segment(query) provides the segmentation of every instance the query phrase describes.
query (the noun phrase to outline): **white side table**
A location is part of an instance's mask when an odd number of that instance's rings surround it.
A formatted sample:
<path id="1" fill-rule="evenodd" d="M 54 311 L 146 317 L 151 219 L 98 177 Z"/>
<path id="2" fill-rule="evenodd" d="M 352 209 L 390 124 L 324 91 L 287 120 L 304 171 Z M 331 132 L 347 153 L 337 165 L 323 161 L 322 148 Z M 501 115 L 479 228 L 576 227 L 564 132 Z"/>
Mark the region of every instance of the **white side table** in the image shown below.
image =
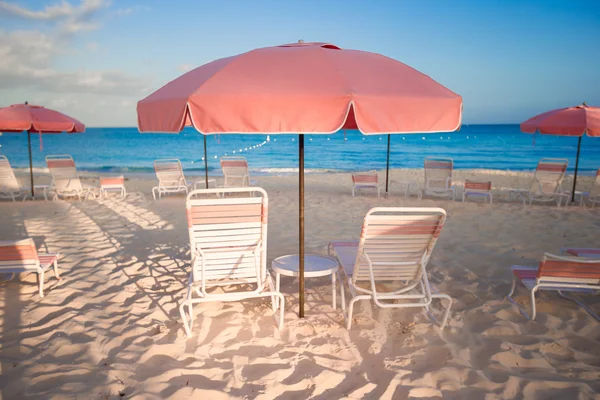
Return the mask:
<path id="1" fill-rule="evenodd" d="M 48 199 L 48 193 L 50 189 L 50 185 L 34 185 L 34 194 L 35 192 L 37 197 L 37 193 L 42 192 L 45 201 L 49 200 Z"/>
<path id="2" fill-rule="evenodd" d="M 304 278 L 311 278 L 331 275 L 332 285 L 332 307 L 336 310 L 336 276 L 339 272 L 339 265 L 336 259 L 326 256 L 311 254 L 305 254 L 304 273 Z M 295 277 L 299 277 L 299 254 L 282 256 L 272 261 L 272 268 L 276 275 L 276 292 L 280 291 L 280 275 Z M 345 308 L 343 302 L 344 302 L 343 283 L 340 289 L 342 300 L 342 308 Z"/>
<path id="3" fill-rule="evenodd" d="M 205 179 L 202 179 L 194 181 L 194 190 L 202 189 L 206 189 L 206 181 Z M 208 181 L 208 188 L 217 188 L 216 179 L 212 178 L 209 178 Z"/>
<path id="4" fill-rule="evenodd" d="M 405 199 L 408 199 L 411 193 L 413 187 L 415 186 L 418 199 L 421 200 L 422 194 L 421 190 L 420 190 L 417 182 L 413 180 L 390 180 L 390 187 L 389 191 L 391 195 L 391 189 L 394 185 L 404 192 Z"/>

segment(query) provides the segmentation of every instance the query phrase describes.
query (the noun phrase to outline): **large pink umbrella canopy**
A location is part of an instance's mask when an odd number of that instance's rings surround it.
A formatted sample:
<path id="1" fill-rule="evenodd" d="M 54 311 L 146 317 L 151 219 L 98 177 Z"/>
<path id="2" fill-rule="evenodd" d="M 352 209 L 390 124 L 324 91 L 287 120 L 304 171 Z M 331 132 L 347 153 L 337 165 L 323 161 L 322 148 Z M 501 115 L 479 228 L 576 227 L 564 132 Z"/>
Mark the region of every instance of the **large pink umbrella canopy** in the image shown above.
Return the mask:
<path id="1" fill-rule="evenodd" d="M 581 137 L 585 134 L 592 137 L 600 137 L 600 107 L 588 106 L 585 102 L 579 106 L 557 109 L 543 113 L 529 119 L 520 125 L 521 131 L 528 133 L 534 133 L 538 131 L 543 134 L 565 136 L 579 136 L 572 194 L 572 201 L 574 201 L 575 189 L 576 185 L 581 141 Z"/>
<path id="2" fill-rule="evenodd" d="M 300 263 L 299 267 L 300 317 L 304 316 L 304 138 L 302 134 L 328 134 L 344 129 L 358 129 L 364 134 L 446 132 L 458 130 L 461 122 L 462 98 L 424 74 L 398 61 L 378 54 L 355 50 L 344 50 L 331 43 L 300 43 L 261 48 L 238 55 L 213 61 L 189 72 L 167 84 L 138 103 L 138 127 L 141 132 L 155 132 L 178 133 L 186 126 L 192 126 L 202 134 L 246 133 L 251 134 L 299 134 L 299 195 L 300 199 L 299 232 Z M 205 138 L 205 164 L 207 159 Z M 389 139 L 388 135 L 388 163 L 389 159 Z"/>
<path id="3" fill-rule="evenodd" d="M 67 132 L 68 133 L 80 133 L 85 131 L 85 125 L 73 118 L 54 110 L 26 103 L 12 105 L 8 107 L 0 108 L 0 131 L 5 132 L 17 132 L 28 131 L 28 137 L 30 169 L 30 174 L 32 197 L 34 194 L 34 188 L 32 168 L 31 143 L 30 138 L 31 133 L 38 133 L 42 134 Z"/>

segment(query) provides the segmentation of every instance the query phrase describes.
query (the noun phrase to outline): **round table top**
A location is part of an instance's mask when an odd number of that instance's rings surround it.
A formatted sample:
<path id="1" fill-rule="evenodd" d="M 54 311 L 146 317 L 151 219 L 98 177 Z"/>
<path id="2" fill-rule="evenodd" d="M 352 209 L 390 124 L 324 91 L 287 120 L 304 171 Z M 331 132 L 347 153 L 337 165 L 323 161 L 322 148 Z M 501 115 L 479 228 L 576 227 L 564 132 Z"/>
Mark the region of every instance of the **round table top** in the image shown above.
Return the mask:
<path id="1" fill-rule="evenodd" d="M 313 254 L 305 254 L 304 278 L 331 275 L 338 269 L 338 264 L 337 260 L 331 257 Z M 277 273 L 288 276 L 299 276 L 299 257 L 298 253 L 293 255 L 287 255 L 279 257 L 272 262 L 272 268 Z"/>

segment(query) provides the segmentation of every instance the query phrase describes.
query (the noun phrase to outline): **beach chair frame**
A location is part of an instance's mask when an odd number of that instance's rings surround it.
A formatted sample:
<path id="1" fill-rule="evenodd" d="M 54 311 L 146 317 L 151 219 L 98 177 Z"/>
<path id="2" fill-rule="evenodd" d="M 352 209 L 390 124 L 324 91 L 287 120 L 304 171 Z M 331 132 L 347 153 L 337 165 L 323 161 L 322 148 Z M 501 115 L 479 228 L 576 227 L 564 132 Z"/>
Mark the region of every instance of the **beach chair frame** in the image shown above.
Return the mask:
<path id="1" fill-rule="evenodd" d="M 49 191 L 53 194 L 54 201 L 61 197 L 65 198 L 76 197 L 80 200 L 95 199 L 96 196 L 91 189 L 82 186 L 73 158 L 69 155 L 48 155 L 45 159 L 48 168 L 52 178 L 52 180 Z"/>
<path id="2" fill-rule="evenodd" d="M 155 160 L 153 164 L 157 179 L 159 181 L 158 186 L 152 187 L 152 192 L 154 200 L 161 199 L 162 196 L 171 193 L 179 193 L 184 192 L 188 195 L 189 191 L 189 186 L 185 178 L 180 160 L 175 158 L 171 159 L 161 159 Z"/>
<path id="3" fill-rule="evenodd" d="M 235 187 L 246 187 L 250 186 L 250 179 L 248 163 L 246 158 L 242 156 L 222 156 L 220 162 L 224 179 L 223 188 Z"/>
<path id="4" fill-rule="evenodd" d="M 598 169 L 596 173 L 595 179 L 589 191 L 585 193 L 583 193 L 580 199 L 580 205 L 584 207 L 586 199 L 590 204 L 593 209 L 597 203 L 600 203 L 600 169 Z"/>
<path id="5" fill-rule="evenodd" d="M 39 297 L 44 298 L 44 288 L 45 272 L 52 266 L 56 279 L 60 281 L 62 279 L 59 274 L 58 269 L 58 263 L 59 253 L 38 253 L 34 240 L 30 238 L 12 241 L 0 241 L 0 273 L 7 273 L 11 274 L 11 278 L 18 273 L 26 273 L 33 272 L 38 275 Z"/>
<path id="6" fill-rule="evenodd" d="M 28 197 L 30 192 L 29 189 L 22 187 L 16 177 L 7 157 L 3 155 L 0 155 L 0 198 L 7 199 L 11 199 L 14 203 L 20 196 L 24 202 Z"/>
<path id="7" fill-rule="evenodd" d="M 340 264 L 342 273 L 347 283 L 351 297 L 345 317 L 347 330 L 351 329 L 354 304 L 362 300 L 371 300 L 380 308 L 391 308 L 424 307 L 428 312 L 433 299 L 446 300 L 446 305 L 440 325 L 443 329 L 448 320 L 452 300 L 450 296 L 439 292 L 428 280 L 426 267 L 446 219 L 446 211 L 440 208 L 376 207 L 368 211 L 364 219 L 360 240 L 351 242 L 331 242 L 328 247 L 329 255 L 336 257 Z M 382 292 L 376 285 L 383 282 L 392 282 L 401 287 L 388 292 Z M 342 302 L 345 306 L 344 292 L 342 292 Z"/>
<path id="8" fill-rule="evenodd" d="M 543 158 L 539 160 L 534 176 L 528 189 L 518 189 L 509 191 L 509 202 L 514 194 L 517 199 L 521 199 L 524 205 L 532 205 L 533 201 L 545 203 L 555 202 L 559 208 L 564 198 L 566 204 L 571 196 L 562 189 L 562 182 L 565 176 L 568 165 L 568 160 L 561 158 Z"/>
<path id="9" fill-rule="evenodd" d="M 273 311 L 280 330 L 283 326 L 284 312 L 284 296 L 275 289 L 275 285 L 266 267 L 267 251 L 268 196 L 264 189 L 257 187 L 250 188 L 223 188 L 195 190 L 189 193 L 186 200 L 186 207 L 190 241 L 191 257 L 191 266 L 186 297 L 179 307 L 186 335 L 191 337 L 191 329 L 194 319 L 193 304 L 214 301 L 237 301 L 253 298 L 270 297 Z M 228 287 L 226 292 L 212 292 L 207 290 L 214 287 Z"/>
<path id="10" fill-rule="evenodd" d="M 377 170 L 373 170 L 366 172 L 352 172 L 352 181 L 353 185 L 352 190 L 352 196 L 354 199 L 356 191 L 360 194 L 362 189 L 375 189 L 377 193 L 378 199 L 380 196 L 380 192 L 378 174 Z"/>
<path id="11" fill-rule="evenodd" d="M 530 320 L 534 320 L 536 316 L 535 294 L 539 291 L 557 291 L 559 295 L 575 302 L 586 310 L 591 316 L 600 321 L 600 317 L 592 311 L 582 302 L 564 294 L 564 292 L 597 293 L 600 289 L 600 257 L 596 259 L 580 257 L 554 255 L 550 253 L 545 253 L 538 267 L 514 265 L 511 268 L 513 275 L 512 285 L 507 298 L 510 302 L 519 308 L 520 312 Z M 516 303 L 512 297 L 515 291 L 517 280 L 520 280 L 529 292 L 531 303 L 531 316 Z"/>
<path id="12" fill-rule="evenodd" d="M 443 197 L 450 196 L 454 202 L 456 190 L 452 183 L 453 167 L 453 159 L 441 157 L 425 157 L 424 162 L 425 186 L 422 192 L 424 196 L 427 194 L 438 197 Z"/>

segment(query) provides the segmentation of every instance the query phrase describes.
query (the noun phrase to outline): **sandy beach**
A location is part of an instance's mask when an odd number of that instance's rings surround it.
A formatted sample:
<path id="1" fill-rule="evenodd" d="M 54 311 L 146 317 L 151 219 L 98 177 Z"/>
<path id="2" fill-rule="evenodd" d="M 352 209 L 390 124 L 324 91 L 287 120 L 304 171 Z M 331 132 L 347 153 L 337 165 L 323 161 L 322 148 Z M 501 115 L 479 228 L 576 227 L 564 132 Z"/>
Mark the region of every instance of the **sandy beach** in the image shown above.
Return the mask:
<path id="1" fill-rule="evenodd" d="M 173 195 L 155 203 L 150 192 L 155 179 L 136 177 L 127 179 L 128 197 L 81 201 L 0 202 L 0 241 L 32 237 L 40 248 L 60 253 L 61 282 L 47 273 L 45 298 L 38 297 L 35 274 L 0 281 L 0 399 L 83 399 L 246 398 L 327 399 L 350 398 L 504 399 L 539 398 L 600 399 L 600 324 L 576 304 L 547 291 L 538 295 L 538 318 L 531 323 L 505 298 L 511 283 L 510 265 L 537 265 L 544 252 L 558 253 L 562 247 L 599 247 L 600 209 L 538 205 L 525 207 L 519 202 L 508 202 L 501 190 L 526 187 L 532 173 L 493 171 L 458 170 L 455 181 L 459 184 L 466 179 L 492 180 L 495 191 L 494 204 L 483 204 L 480 198 L 465 202 L 427 198 L 420 201 L 413 195 L 408 199 L 395 187 L 389 199 L 368 193 L 352 199 L 349 173 L 306 175 L 306 252 L 325 254 L 330 240 L 357 240 L 365 213 L 374 206 L 438 206 L 447 210 L 448 219 L 428 267 L 430 281 L 454 299 L 449 324 L 442 332 L 422 310 L 387 310 L 359 302 L 351 331 L 344 328 L 342 310 L 331 308 L 331 287 L 328 278 L 307 279 L 306 319 L 298 319 L 297 280 L 282 277 L 282 291 L 286 298 L 285 327 L 278 331 L 268 300 L 258 300 L 197 305 L 192 338 L 185 338 L 177 306 L 184 296 L 190 260 L 184 195 Z M 269 193 L 268 266 L 275 257 L 298 252 L 298 176 L 257 176 L 258 185 Z M 394 170 L 392 180 L 421 179 L 423 170 Z M 600 297 L 587 295 L 585 300 L 596 313 L 600 313 Z M 527 291 L 520 286 L 514 299 L 528 308 Z M 587 188 L 592 178 L 578 178 L 578 188 Z M 98 186 L 97 178 L 89 176 L 85 182 Z"/>

